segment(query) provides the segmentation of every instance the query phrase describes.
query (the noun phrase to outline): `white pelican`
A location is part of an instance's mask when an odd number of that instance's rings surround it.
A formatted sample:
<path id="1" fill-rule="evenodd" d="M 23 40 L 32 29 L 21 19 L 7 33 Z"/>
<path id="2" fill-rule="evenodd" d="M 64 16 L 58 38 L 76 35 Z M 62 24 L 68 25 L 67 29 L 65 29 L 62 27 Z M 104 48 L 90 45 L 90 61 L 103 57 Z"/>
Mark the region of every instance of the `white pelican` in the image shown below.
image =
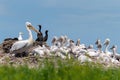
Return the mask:
<path id="1" fill-rule="evenodd" d="M 120 54 L 119 54 L 115 51 L 117 51 L 117 46 L 115 45 L 113 45 L 112 48 L 110 48 L 113 52 L 113 56 L 112 54 L 113 58 L 111 58 L 111 62 L 114 64 L 119 64 L 120 62 L 119 63 L 120 58 Z"/>
<path id="2" fill-rule="evenodd" d="M 53 55 L 49 52 L 51 51 L 44 46 L 46 45 L 41 46 L 43 47 L 39 46 L 36 48 L 32 50 L 33 55 L 34 54 L 37 54 L 41 57 L 45 57 L 45 54 L 47 56 L 51 56 Z"/>
<path id="3" fill-rule="evenodd" d="M 57 56 L 61 58 L 62 59 L 66 59 L 67 57 L 60 52 L 59 51 L 55 53 L 55 56 Z"/>
<path id="4" fill-rule="evenodd" d="M 55 45 L 58 39 L 56 36 L 54 36 L 51 42 L 53 46 L 54 45 Z"/>
<path id="5" fill-rule="evenodd" d="M 80 39 L 78 39 L 76 43 L 76 46 L 80 46 Z"/>
<path id="6" fill-rule="evenodd" d="M 93 45 L 91 44 L 90 44 L 87 49 L 93 49 Z"/>
<path id="7" fill-rule="evenodd" d="M 105 51 L 104 51 L 107 55 L 112 56 L 112 52 L 108 51 L 108 48 L 110 43 L 110 39 L 108 38 L 107 38 L 104 43 L 105 47 Z"/>
<path id="8" fill-rule="evenodd" d="M 28 47 L 32 45 L 34 41 L 33 38 L 31 30 L 33 30 L 38 33 L 40 32 L 34 28 L 30 22 L 26 22 L 26 27 L 29 33 L 29 38 L 26 40 L 16 41 L 12 46 L 10 50 L 11 53 L 15 53 L 13 52 L 17 53 L 24 52 Z"/>
<path id="9" fill-rule="evenodd" d="M 72 48 L 71 49 L 75 47 L 74 41 L 70 39 L 67 41 L 69 41 L 68 46 L 68 48 Z"/>
<path id="10" fill-rule="evenodd" d="M 102 45 L 100 39 L 98 39 L 95 43 L 97 46 L 99 52 L 101 53 L 102 51 Z"/>
<path id="11" fill-rule="evenodd" d="M 99 52 L 94 49 L 93 50 L 93 45 L 89 45 L 89 47 L 87 49 L 87 53 L 85 53 L 92 57 L 98 57 L 99 56 Z"/>
<path id="12" fill-rule="evenodd" d="M 57 41 L 60 43 L 60 47 L 63 47 L 64 45 L 64 36 L 60 36 Z"/>
<path id="13" fill-rule="evenodd" d="M 117 47 L 118 46 L 114 45 L 110 48 L 113 52 L 113 58 L 115 58 L 116 54 L 116 49 Z"/>
<path id="14" fill-rule="evenodd" d="M 112 55 L 114 59 L 115 57 L 118 61 L 120 58 L 120 54 L 117 53 L 117 45 L 113 45 L 112 48 L 109 48 L 113 51 L 113 55 Z"/>
<path id="15" fill-rule="evenodd" d="M 68 38 L 65 34 L 64 36 L 64 41 L 63 42 L 64 46 L 66 46 L 68 39 Z"/>
<path id="16" fill-rule="evenodd" d="M 19 32 L 18 40 L 23 40 L 22 35 L 24 34 L 21 32 Z"/>
<path id="17" fill-rule="evenodd" d="M 111 39 L 107 38 L 104 43 L 105 47 L 106 45 L 105 49 L 105 53 L 107 53 L 108 52 L 109 42 L 110 44 L 110 40 Z"/>
<path id="18" fill-rule="evenodd" d="M 78 57 L 78 61 L 80 61 L 80 63 L 88 62 L 92 62 L 92 59 L 87 56 L 83 55 L 81 55 Z"/>

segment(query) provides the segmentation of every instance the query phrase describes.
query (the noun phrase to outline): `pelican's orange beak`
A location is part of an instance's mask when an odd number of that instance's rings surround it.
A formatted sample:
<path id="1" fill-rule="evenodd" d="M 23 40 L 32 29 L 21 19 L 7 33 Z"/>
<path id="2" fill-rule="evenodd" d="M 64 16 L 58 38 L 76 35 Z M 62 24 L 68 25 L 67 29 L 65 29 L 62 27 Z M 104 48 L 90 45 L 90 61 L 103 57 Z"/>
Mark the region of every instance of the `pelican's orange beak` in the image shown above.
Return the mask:
<path id="1" fill-rule="evenodd" d="M 39 34 L 41 33 L 31 25 L 30 29 L 34 31 Z"/>

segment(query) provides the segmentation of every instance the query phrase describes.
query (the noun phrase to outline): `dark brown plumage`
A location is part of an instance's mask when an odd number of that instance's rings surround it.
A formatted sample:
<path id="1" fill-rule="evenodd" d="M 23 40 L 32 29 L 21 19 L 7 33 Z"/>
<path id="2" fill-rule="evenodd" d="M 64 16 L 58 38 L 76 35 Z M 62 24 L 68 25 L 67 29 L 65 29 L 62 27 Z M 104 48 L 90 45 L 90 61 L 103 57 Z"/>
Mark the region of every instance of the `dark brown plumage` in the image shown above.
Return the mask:
<path id="1" fill-rule="evenodd" d="M 48 39 L 48 30 L 45 31 L 45 36 L 43 38 L 43 33 L 41 31 L 42 26 L 41 25 L 37 25 L 39 26 L 39 32 L 41 33 L 37 34 L 37 40 L 36 38 L 35 42 L 36 40 L 35 45 L 40 45 L 40 46 L 44 45 L 44 42 L 45 44 Z"/>
<path id="2" fill-rule="evenodd" d="M 48 39 L 48 30 L 45 31 L 45 36 L 44 36 L 43 40 L 45 43 Z"/>
<path id="3" fill-rule="evenodd" d="M 37 39 L 35 40 L 37 44 L 38 45 L 42 46 L 43 44 L 42 45 L 43 39 L 43 35 L 41 31 L 41 27 L 43 26 L 39 25 L 38 24 L 39 28 L 39 32 L 41 32 L 37 34 Z"/>
<path id="4" fill-rule="evenodd" d="M 43 41 L 43 35 L 41 31 L 41 25 L 37 25 L 39 26 L 39 32 L 41 32 L 37 34 L 37 38 L 36 41 Z"/>
<path id="5" fill-rule="evenodd" d="M 4 41 L 13 40 L 18 40 L 18 38 L 8 38 L 4 39 Z"/>
<path id="6" fill-rule="evenodd" d="M 14 45 L 12 44 L 19 40 L 15 39 L 9 39 L 11 38 L 7 39 L 9 38 L 5 39 L 3 43 L 2 44 L 2 49 L 3 49 L 5 53 L 9 53 L 12 45 Z"/>
<path id="7" fill-rule="evenodd" d="M 98 39 L 95 43 L 97 46 L 99 42 L 99 41 Z"/>

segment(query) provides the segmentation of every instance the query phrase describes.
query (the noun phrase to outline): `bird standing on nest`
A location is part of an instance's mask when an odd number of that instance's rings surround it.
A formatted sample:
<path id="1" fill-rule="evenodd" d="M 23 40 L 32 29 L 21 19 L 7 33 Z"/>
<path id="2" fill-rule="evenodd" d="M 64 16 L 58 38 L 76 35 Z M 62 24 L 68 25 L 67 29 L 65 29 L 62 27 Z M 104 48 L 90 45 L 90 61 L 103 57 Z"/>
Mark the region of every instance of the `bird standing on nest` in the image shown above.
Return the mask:
<path id="1" fill-rule="evenodd" d="M 104 43 L 105 47 L 105 53 L 108 53 L 109 52 L 108 49 L 110 43 L 110 39 L 108 38 L 107 38 Z"/>
<path id="2" fill-rule="evenodd" d="M 35 40 L 37 44 L 40 44 L 38 45 L 42 46 L 43 40 L 43 35 L 41 31 L 41 27 L 43 26 L 39 25 L 38 24 L 39 28 L 39 33 L 37 33 L 37 39 Z"/>
<path id="3" fill-rule="evenodd" d="M 45 43 L 48 39 L 48 30 L 45 31 L 45 36 L 44 36 L 43 40 Z"/>
<path id="4" fill-rule="evenodd" d="M 23 40 L 22 35 L 24 34 L 21 32 L 19 32 L 18 40 Z"/>
<path id="5" fill-rule="evenodd" d="M 39 31 L 34 28 L 30 22 L 26 22 L 26 27 L 29 33 L 29 38 L 26 40 L 16 41 L 12 46 L 10 50 L 10 53 L 22 53 L 26 51 L 32 44 L 33 46 L 33 42 L 34 42 L 31 30 L 35 31 L 35 32 L 39 33 Z"/>
<path id="6" fill-rule="evenodd" d="M 45 36 L 43 38 L 43 45 L 46 45 L 44 46 L 49 47 L 46 42 L 47 42 L 48 38 L 48 30 L 45 31 Z"/>
<path id="7" fill-rule="evenodd" d="M 95 43 L 97 46 L 99 52 L 101 53 L 102 51 L 102 46 L 101 41 L 102 40 L 98 39 L 97 40 Z"/>

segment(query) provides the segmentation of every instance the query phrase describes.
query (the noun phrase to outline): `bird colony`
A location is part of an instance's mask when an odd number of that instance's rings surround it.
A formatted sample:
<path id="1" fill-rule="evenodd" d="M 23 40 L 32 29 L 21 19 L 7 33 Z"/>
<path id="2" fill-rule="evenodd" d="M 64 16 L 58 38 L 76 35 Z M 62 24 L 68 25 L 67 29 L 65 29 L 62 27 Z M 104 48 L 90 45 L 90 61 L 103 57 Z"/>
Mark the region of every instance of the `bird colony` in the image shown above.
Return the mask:
<path id="1" fill-rule="evenodd" d="M 21 37 L 24 36 L 22 32 L 19 32 L 19 34 L 18 38 L 8 38 L 4 39 L 4 40 L 0 47 L 1 49 L 0 54 L 1 58 L 5 56 L 2 55 L 8 55 L 15 58 L 24 57 L 35 56 L 39 56 L 39 58 L 43 58 L 47 56 L 48 57 L 52 57 L 61 58 L 63 60 L 69 59 L 73 59 L 77 60 L 82 64 L 86 62 L 93 63 L 99 63 L 104 65 L 108 67 L 113 66 L 120 66 L 120 54 L 117 53 L 117 47 L 118 46 L 114 45 L 110 48 L 109 48 L 110 40 L 108 37 L 104 42 L 105 43 L 101 43 L 101 41 L 99 38 L 95 43 L 96 50 L 91 43 L 88 47 L 84 44 L 81 44 L 79 38 L 76 42 L 66 36 L 66 35 L 58 37 L 56 36 L 53 37 L 51 41 L 52 45 L 51 46 L 47 45 L 48 34 L 48 30 L 45 31 L 45 35 L 44 36 L 41 30 L 42 26 L 41 25 L 37 25 L 39 26 L 39 30 L 35 29 L 33 25 L 29 22 L 26 22 L 25 24 L 29 35 L 28 39 L 25 40 Z M 32 31 L 36 32 L 37 33 L 37 37 L 36 40 L 34 40 L 32 35 Z M 105 49 L 103 51 L 102 48 L 104 45 L 105 47 Z M 0 60 L 1 63 L 3 61 L 1 60 Z M 109 50 L 110 49 L 110 52 Z M 4 53 L 6 54 L 3 54 Z"/>

